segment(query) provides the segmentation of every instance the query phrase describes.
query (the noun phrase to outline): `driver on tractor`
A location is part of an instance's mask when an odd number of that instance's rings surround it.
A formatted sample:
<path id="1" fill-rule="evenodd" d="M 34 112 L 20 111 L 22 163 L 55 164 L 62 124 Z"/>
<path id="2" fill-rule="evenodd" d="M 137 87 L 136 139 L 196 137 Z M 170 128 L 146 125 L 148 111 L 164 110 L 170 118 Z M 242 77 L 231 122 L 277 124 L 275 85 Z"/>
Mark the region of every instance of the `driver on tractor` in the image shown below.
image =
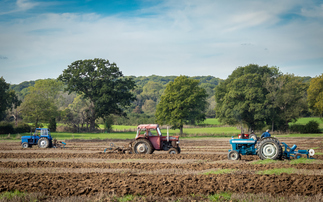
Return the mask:
<path id="1" fill-rule="evenodd" d="M 261 140 L 262 138 L 271 137 L 271 134 L 268 132 L 271 130 L 267 129 L 266 132 L 264 132 L 261 136 Z"/>

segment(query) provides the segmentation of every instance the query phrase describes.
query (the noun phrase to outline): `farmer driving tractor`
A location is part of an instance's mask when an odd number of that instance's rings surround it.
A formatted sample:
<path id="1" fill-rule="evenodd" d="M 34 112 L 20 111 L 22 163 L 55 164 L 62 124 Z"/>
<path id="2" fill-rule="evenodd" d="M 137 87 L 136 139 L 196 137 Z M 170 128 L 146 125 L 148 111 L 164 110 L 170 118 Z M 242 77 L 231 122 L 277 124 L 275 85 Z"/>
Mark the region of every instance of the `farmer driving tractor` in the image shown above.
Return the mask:
<path id="1" fill-rule="evenodd" d="M 269 132 L 271 131 L 268 129 L 267 128 L 266 132 L 264 132 L 261 136 L 261 140 L 262 138 L 271 137 L 271 134 Z"/>

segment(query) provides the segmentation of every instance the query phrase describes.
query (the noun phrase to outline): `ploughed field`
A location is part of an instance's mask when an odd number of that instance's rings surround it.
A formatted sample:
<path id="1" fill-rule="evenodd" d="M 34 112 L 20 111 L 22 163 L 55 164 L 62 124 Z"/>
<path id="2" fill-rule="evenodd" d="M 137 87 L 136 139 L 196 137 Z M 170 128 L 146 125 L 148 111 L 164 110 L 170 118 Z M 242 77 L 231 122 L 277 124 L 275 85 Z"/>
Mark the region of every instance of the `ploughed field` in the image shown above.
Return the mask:
<path id="1" fill-rule="evenodd" d="M 236 193 L 247 193 L 256 194 L 260 193 L 290 197 L 296 195 L 312 197 L 323 194 L 323 155 L 315 155 L 316 160 L 303 163 L 293 164 L 294 160 L 279 160 L 264 164 L 257 164 L 262 161 L 256 156 L 242 156 L 241 160 L 237 161 L 228 160 L 229 138 L 210 138 L 206 139 L 180 139 L 181 154 L 169 154 L 165 152 L 156 152 L 148 155 L 109 153 L 102 152 L 113 142 L 117 146 L 122 146 L 130 142 L 126 140 L 96 141 L 66 141 L 67 145 L 64 149 L 57 148 L 39 149 L 36 145 L 32 148 L 22 149 L 19 142 L 0 141 L 0 192 L 19 190 L 31 193 L 41 193 L 51 199 L 61 199 L 82 196 L 88 198 L 102 194 L 117 196 L 136 195 L 158 200 L 162 197 L 182 198 L 196 196 L 205 196 L 223 192 Z M 314 148 L 316 153 L 323 153 L 323 138 L 277 138 L 282 142 L 287 143 L 290 147 L 294 144 L 298 145 L 297 150 Z M 273 174 L 265 174 L 260 172 L 274 169 L 286 169 L 289 173 Z"/>

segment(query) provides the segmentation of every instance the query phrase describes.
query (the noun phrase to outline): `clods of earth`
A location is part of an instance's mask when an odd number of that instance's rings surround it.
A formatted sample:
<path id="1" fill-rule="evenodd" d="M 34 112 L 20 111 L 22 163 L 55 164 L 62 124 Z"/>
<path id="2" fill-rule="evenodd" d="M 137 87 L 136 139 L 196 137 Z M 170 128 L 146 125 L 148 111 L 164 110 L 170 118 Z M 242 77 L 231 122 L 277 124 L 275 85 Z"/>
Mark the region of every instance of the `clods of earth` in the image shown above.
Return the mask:
<path id="1" fill-rule="evenodd" d="M 206 139 L 181 139 L 181 154 L 169 154 L 165 152 L 156 152 L 144 155 L 103 152 L 112 142 L 118 147 L 126 144 L 127 140 L 95 141 L 66 141 L 66 148 L 55 148 L 40 149 L 36 146 L 24 149 L 20 146 L 20 142 L 4 140 L 0 141 L 0 193 L 17 190 L 29 193 L 41 193 L 45 196 L 44 200 L 62 199 L 70 197 L 92 197 L 102 193 L 115 196 L 124 196 L 129 195 L 145 197 L 171 197 L 180 198 L 200 195 L 205 196 L 223 192 L 234 193 L 247 193 L 256 194 L 260 193 L 290 197 L 295 195 L 312 197 L 323 194 L 323 155 L 314 155 L 315 160 L 302 163 L 293 164 L 294 160 L 279 160 L 262 164 L 257 156 L 242 156 L 241 160 L 236 161 L 228 160 L 229 138 L 210 138 Z M 277 138 L 282 142 L 292 145 L 296 144 L 299 149 L 306 149 L 315 148 L 315 152 L 319 154 L 323 152 L 323 138 Z M 265 171 L 275 169 L 288 170 L 278 173 L 266 174 Z"/>

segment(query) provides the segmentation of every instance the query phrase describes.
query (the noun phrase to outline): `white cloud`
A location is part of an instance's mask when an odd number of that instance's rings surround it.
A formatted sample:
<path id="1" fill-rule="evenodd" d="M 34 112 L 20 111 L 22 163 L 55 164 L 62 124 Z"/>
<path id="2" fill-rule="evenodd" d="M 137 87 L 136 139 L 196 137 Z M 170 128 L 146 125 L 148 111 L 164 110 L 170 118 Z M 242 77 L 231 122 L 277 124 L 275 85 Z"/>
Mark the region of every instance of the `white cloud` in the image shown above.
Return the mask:
<path id="1" fill-rule="evenodd" d="M 38 3 L 36 3 L 26 0 L 17 0 L 16 4 L 18 8 L 17 10 L 23 10 L 23 11 L 31 9 L 38 5 Z"/>

